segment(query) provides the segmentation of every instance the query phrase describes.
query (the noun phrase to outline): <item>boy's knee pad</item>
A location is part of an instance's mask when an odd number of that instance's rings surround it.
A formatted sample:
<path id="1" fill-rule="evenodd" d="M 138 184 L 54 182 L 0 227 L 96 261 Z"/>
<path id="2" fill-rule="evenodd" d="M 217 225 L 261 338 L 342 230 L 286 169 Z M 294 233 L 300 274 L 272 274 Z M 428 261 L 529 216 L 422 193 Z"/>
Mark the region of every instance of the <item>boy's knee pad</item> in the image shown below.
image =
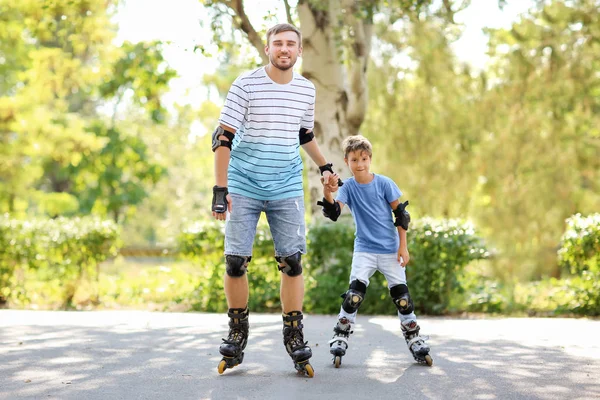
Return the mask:
<path id="1" fill-rule="evenodd" d="M 345 312 L 352 314 L 358 310 L 360 306 L 364 299 L 366 293 L 367 287 L 364 283 L 358 280 L 352 281 L 348 290 L 342 296 L 344 299 L 342 306 Z"/>
<path id="2" fill-rule="evenodd" d="M 282 257 L 276 256 L 275 258 L 279 264 L 284 264 L 282 265 L 278 265 L 278 269 L 283 273 L 287 274 L 288 276 L 293 277 L 298 276 L 302 274 L 301 254 L 302 253 L 298 252 L 294 254 L 286 257 Z"/>
<path id="3" fill-rule="evenodd" d="M 414 310 L 414 305 L 409 293 L 408 286 L 404 284 L 400 284 L 394 286 L 390 288 L 390 294 L 394 303 L 401 314 L 406 315 L 411 314 Z"/>
<path id="4" fill-rule="evenodd" d="M 235 277 L 240 277 L 244 275 L 247 270 L 247 266 L 251 259 L 251 257 L 246 257 L 234 255 L 225 255 L 226 263 L 226 272 L 228 276 Z"/>

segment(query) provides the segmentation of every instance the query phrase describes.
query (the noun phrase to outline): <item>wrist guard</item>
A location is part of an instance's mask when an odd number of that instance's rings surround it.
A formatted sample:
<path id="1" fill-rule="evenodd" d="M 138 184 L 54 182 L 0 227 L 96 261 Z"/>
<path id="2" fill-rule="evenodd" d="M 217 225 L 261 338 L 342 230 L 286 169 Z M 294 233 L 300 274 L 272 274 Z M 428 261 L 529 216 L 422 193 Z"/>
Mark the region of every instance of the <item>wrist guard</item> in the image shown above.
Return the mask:
<path id="1" fill-rule="evenodd" d="M 228 202 L 226 197 L 228 193 L 228 188 L 224 187 L 216 186 L 216 184 L 213 188 L 212 211 L 219 213 L 225 213 L 227 210 Z"/>
<path id="2" fill-rule="evenodd" d="M 334 172 L 332 168 L 333 164 L 332 163 L 328 163 L 322 166 L 319 166 L 319 169 L 322 177 L 325 171 L 329 171 L 330 173 L 334 174 Z M 343 186 L 343 184 L 342 180 L 338 178 L 338 185 L 339 187 Z"/>
<path id="3" fill-rule="evenodd" d="M 322 206 L 322 211 L 324 216 L 330 219 L 335 222 L 341 214 L 341 208 L 338 202 L 334 200 L 333 204 L 328 202 L 324 197 L 323 200 L 317 202 L 317 206 L 318 205 Z"/>
<path id="4" fill-rule="evenodd" d="M 396 218 L 394 225 L 402 227 L 407 232 L 409 224 L 411 220 L 410 215 L 406 209 L 409 203 L 408 201 L 404 202 L 405 203 L 400 203 L 396 209 L 393 212 Z"/>

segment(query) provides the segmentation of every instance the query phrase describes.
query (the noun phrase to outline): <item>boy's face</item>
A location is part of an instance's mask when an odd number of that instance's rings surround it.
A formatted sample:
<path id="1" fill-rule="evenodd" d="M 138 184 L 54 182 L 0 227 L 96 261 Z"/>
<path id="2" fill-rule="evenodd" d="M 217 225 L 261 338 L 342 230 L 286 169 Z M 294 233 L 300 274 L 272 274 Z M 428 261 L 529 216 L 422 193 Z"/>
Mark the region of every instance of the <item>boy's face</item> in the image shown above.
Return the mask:
<path id="1" fill-rule="evenodd" d="M 370 173 L 371 157 L 367 152 L 363 150 L 364 151 L 357 151 L 349 152 L 345 160 L 353 175 L 358 178 L 367 177 Z"/>
<path id="2" fill-rule="evenodd" d="M 269 38 L 269 42 L 265 48 L 265 52 L 269 58 L 271 64 L 277 68 L 283 71 L 287 70 L 293 67 L 296 62 L 298 57 L 302 54 L 302 48 L 299 43 L 299 37 L 294 31 L 285 31 L 273 35 Z"/>

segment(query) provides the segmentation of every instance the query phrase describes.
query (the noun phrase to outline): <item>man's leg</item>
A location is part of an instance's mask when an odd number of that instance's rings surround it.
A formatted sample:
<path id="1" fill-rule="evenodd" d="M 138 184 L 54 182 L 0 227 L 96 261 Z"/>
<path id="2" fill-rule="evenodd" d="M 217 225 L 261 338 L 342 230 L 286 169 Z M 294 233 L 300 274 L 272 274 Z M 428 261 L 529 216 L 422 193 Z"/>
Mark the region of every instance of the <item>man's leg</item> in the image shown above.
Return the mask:
<path id="1" fill-rule="evenodd" d="M 302 197 L 298 197 L 269 202 L 266 211 L 267 218 L 274 242 L 276 258 L 282 276 L 280 290 L 283 315 L 283 340 L 286 350 L 291 357 L 297 370 L 312 376 L 314 371 L 308 362 L 313 353 L 304 340 L 302 319 L 303 320 L 302 308 L 304 296 L 304 280 L 302 274 L 302 254 L 306 254 L 306 243 L 304 217 L 304 205 Z"/>
<path id="2" fill-rule="evenodd" d="M 303 275 L 295 276 L 290 276 L 282 272 L 281 277 L 281 282 L 280 291 L 282 310 L 284 313 L 288 313 L 292 311 L 302 311 L 304 295 L 304 280 Z"/>
<path id="3" fill-rule="evenodd" d="M 225 257 L 226 271 L 224 279 L 224 289 L 228 304 L 229 330 L 227 338 L 223 340 L 219 350 L 223 357 L 218 367 L 218 372 L 222 373 L 227 369 L 242 363 L 244 355 L 243 351 L 247 344 L 249 328 L 248 289 L 247 269 L 251 258 L 253 241 L 259 216 L 261 212 L 262 202 L 232 194 L 233 209 L 226 224 L 225 237 Z"/>
<path id="4" fill-rule="evenodd" d="M 245 308 L 248 303 L 249 293 L 248 279 L 246 274 L 240 277 L 235 277 L 229 276 L 226 272 L 224 279 L 224 288 L 228 306 L 230 308 Z"/>

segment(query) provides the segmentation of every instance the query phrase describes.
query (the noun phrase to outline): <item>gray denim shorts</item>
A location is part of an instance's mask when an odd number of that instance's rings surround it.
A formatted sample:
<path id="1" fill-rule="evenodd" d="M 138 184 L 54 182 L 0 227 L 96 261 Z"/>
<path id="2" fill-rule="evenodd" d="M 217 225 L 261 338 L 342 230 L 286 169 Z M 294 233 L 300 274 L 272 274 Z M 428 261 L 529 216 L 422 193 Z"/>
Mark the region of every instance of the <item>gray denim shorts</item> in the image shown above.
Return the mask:
<path id="1" fill-rule="evenodd" d="M 284 257 L 297 253 L 306 254 L 306 240 L 304 214 L 304 197 L 296 197 L 278 200 L 258 200 L 235 194 L 230 194 L 232 201 L 232 210 L 226 223 L 225 232 L 225 255 L 251 256 L 257 225 L 261 212 L 265 212 L 275 247 L 275 256 Z"/>

